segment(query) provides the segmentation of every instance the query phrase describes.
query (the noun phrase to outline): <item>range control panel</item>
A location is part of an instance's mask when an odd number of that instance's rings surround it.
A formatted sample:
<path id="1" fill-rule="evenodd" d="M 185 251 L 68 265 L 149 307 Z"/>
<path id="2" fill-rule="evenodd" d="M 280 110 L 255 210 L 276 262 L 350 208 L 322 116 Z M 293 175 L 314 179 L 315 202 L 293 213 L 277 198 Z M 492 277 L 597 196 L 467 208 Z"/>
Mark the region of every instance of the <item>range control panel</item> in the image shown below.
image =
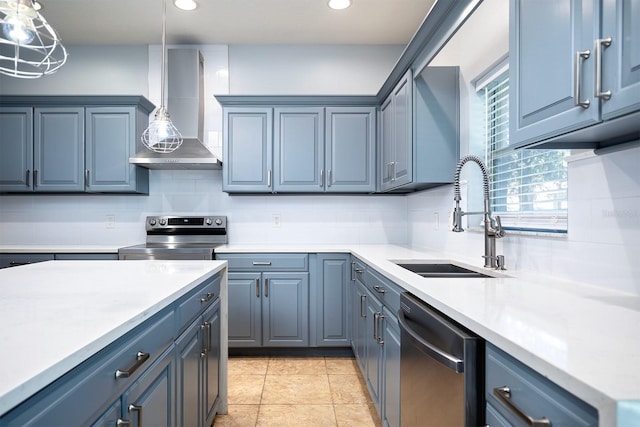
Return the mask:
<path id="1" fill-rule="evenodd" d="M 169 216 L 164 215 L 160 216 L 148 216 L 146 219 L 146 231 L 166 229 L 174 229 L 195 230 L 200 229 L 204 230 L 209 229 L 226 229 L 227 223 L 227 216 Z"/>

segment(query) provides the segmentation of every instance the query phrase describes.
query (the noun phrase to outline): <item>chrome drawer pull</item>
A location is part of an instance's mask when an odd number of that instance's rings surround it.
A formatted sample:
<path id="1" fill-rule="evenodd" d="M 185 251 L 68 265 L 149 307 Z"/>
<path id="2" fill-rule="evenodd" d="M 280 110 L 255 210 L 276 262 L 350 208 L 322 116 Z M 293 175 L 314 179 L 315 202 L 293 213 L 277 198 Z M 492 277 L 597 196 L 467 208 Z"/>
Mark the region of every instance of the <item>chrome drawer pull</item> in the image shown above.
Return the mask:
<path id="1" fill-rule="evenodd" d="M 202 303 L 205 303 L 209 301 L 213 298 L 215 294 L 213 293 L 208 292 L 204 297 L 200 299 L 201 304 Z"/>
<path id="2" fill-rule="evenodd" d="M 594 96 L 604 100 L 607 100 L 611 98 L 612 94 L 611 90 L 602 91 L 602 49 L 610 46 L 612 42 L 612 37 L 608 37 L 603 39 L 597 39 L 595 43 L 595 91 Z"/>
<path id="3" fill-rule="evenodd" d="M 529 426 L 534 427 L 551 427 L 552 425 L 550 420 L 545 417 L 538 419 L 533 418 L 529 416 L 525 413 L 516 405 L 511 401 L 511 390 L 507 385 L 502 387 L 494 388 L 493 392 L 495 396 L 523 421 Z"/>
<path id="4" fill-rule="evenodd" d="M 381 294 L 385 294 L 386 292 L 386 290 L 380 286 L 378 285 L 376 285 L 373 287 L 375 291 Z"/>
<path id="5" fill-rule="evenodd" d="M 584 51 L 578 51 L 575 53 L 574 74 L 574 105 L 579 106 L 586 109 L 590 106 L 590 101 L 588 98 L 583 101 L 581 99 L 581 93 L 580 89 L 582 80 L 581 77 L 582 61 L 588 59 L 590 56 L 590 50 Z"/>
<path id="6" fill-rule="evenodd" d="M 115 379 L 122 378 L 127 378 L 131 376 L 134 372 L 148 360 L 150 355 L 147 353 L 139 351 L 136 355 L 136 361 L 134 365 L 130 368 L 126 370 L 117 369 L 115 373 Z"/>
<path id="7" fill-rule="evenodd" d="M 366 295 L 361 295 L 360 298 L 360 317 L 366 318 L 366 314 L 364 308 L 364 303 L 366 299 Z"/>
<path id="8" fill-rule="evenodd" d="M 273 264 L 269 261 L 254 261 L 253 260 L 252 265 L 257 266 L 270 266 Z"/>
<path id="9" fill-rule="evenodd" d="M 137 411 L 138 423 L 138 427 L 142 427 L 143 426 L 142 419 L 142 406 L 135 405 L 131 403 L 128 407 L 128 412 L 131 413 L 135 411 L 136 413 Z"/>

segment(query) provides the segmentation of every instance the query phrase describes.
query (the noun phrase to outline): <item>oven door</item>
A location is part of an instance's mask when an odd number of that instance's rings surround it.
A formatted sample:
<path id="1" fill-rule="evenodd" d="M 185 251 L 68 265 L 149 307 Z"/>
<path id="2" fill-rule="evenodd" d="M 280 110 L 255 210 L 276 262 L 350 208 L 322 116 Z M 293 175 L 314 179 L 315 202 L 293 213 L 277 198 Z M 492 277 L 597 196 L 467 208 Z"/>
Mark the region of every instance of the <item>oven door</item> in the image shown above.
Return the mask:
<path id="1" fill-rule="evenodd" d="M 121 260 L 214 260 L 213 247 L 149 247 L 145 244 L 136 246 L 121 248 L 118 251 L 118 259 Z"/>

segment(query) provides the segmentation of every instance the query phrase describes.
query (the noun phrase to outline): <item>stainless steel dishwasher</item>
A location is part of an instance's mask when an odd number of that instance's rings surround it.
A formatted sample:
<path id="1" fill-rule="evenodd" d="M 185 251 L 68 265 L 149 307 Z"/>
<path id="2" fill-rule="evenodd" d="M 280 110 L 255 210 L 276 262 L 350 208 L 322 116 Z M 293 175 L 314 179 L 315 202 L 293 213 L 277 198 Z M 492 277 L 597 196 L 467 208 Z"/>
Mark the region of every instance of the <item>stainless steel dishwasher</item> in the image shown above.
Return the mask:
<path id="1" fill-rule="evenodd" d="M 483 340 L 426 304 L 411 294 L 406 292 L 401 295 L 401 308 L 398 313 L 401 335 L 401 427 L 444 427 L 477 426 L 484 425 L 484 349 Z"/>

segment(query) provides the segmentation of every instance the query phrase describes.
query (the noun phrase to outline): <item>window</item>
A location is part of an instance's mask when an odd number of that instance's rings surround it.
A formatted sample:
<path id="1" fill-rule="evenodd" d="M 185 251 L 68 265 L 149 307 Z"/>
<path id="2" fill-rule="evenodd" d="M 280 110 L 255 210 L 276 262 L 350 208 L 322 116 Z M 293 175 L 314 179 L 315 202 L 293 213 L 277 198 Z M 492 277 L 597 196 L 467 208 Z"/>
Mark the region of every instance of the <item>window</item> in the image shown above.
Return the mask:
<path id="1" fill-rule="evenodd" d="M 484 98 L 485 110 L 485 159 L 491 180 L 490 195 L 493 215 L 500 215 L 504 228 L 528 231 L 540 231 L 566 233 L 567 227 L 567 166 L 564 158 L 569 154 L 569 150 L 546 150 L 528 149 L 514 150 L 509 147 L 509 85 L 508 74 L 503 68 L 498 76 L 478 90 L 478 94 Z"/>

